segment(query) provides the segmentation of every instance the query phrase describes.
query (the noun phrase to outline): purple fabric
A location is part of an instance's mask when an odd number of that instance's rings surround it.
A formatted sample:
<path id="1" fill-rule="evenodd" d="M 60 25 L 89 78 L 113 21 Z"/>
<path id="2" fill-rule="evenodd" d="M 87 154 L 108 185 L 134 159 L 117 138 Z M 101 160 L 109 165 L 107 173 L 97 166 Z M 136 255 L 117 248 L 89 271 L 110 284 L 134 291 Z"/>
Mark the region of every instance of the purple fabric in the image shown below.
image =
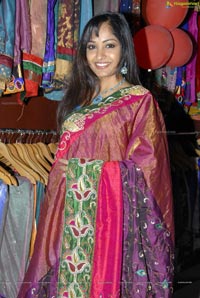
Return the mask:
<path id="1" fill-rule="evenodd" d="M 24 297 L 25 298 L 34 298 L 32 297 L 42 298 L 46 297 L 51 298 L 57 297 L 57 290 L 58 272 L 59 264 L 56 264 L 55 266 L 51 268 L 47 274 L 38 282 L 35 283 L 35 286 L 32 282 L 30 283 L 31 287 L 27 292 Z"/>
<path id="2" fill-rule="evenodd" d="M 197 50 L 198 30 L 197 19 L 198 13 L 197 11 L 193 11 L 190 16 L 189 20 L 188 21 L 188 31 L 192 37 L 194 42 L 193 43 L 194 48 L 193 53 L 193 55 L 190 61 L 186 66 L 186 84 L 187 82 L 186 91 L 186 100 L 191 102 L 195 102 L 196 100 L 196 92 L 195 87 L 196 75 L 195 77 L 196 70 Z"/>
<path id="3" fill-rule="evenodd" d="M 55 0 L 50 0 L 48 1 L 47 12 L 47 29 L 46 42 L 44 59 L 43 72 L 43 76 L 42 83 L 43 87 L 48 87 L 52 81 L 53 76 L 55 71 L 55 13 L 54 9 L 57 1 Z"/>
<path id="4" fill-rule="evenodd" d="M 17 0 L 16 3 L 16 9 L 15 14 L 16 12 L 15 29 L 15 34 L 14 55 L 14 65 L 20 64 L 21 62 L 21 51 L 23 50 L 28 53 L 30 53 L 31 47 L 31 32 L 30 21 L 29 10 L 28 1 L 26 0 Z"/>
<path id="5" fill-rule="evenodd" d="M 126 298 L 131 297 L 138 298 L 151 297 L 168 298 L 172 296 L 173 264 L 173 247 L 169 233 L 165 225 L 159 208 L 156 202 L 146 184 L 141 170 L 134 165 L 132 161 L 120 162 L 120 166 L 122 175 L 124 207 L 124 230 L 123 253 L 123 269 L 122 276 L 121 297 Z"/>

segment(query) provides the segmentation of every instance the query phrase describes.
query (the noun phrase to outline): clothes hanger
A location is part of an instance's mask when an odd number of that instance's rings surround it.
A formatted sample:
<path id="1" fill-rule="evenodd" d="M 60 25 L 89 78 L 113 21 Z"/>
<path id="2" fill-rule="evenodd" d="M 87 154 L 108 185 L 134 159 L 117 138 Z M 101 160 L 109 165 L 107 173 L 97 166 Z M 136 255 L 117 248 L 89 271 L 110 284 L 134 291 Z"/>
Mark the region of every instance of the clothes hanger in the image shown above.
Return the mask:
<path id="1" fill-rule="evenodd" d="M 41 150 L 40 146 L 37 145 L 39 144 L 29 144 L 32 148 L 34 152 L 36 157 L 41 165 L 47 170 L 48 174 L 49 174 L 51 168 L 51 164 L 50 163 L 45 157 L 42 150 Z"/>
<path id="2" fill-rule="evenodd" d="M 12 154 L 13 158 L 14 158 L 21 163 L 25 164 L 25 166 L 29 167 L 31 170 L 29 163 L 29 161 L 27 161 L 27 156 L 24 154 L 22 149 L 20 148 L 22 147 L 16 147 L 16 143 L 11 143 L 13 144 L 7 143 L 6 145 L 8 149 Z M 38 179 L 41 177 L 37 176 L 37 180 Z"/>
<path id="3" fill-rule="evenodd" d="M 20 144 L 25 147 L 25 150 L 27 150 L 27 153 L 30 159 L 32 165 L 32 162 L 35 166 L 36 164 L 36 169 L 44 181 L 45 185 L 47 185 L 48 177 L 48 173 L 46 169 L 46 168 L 43 167 L 38 159 L 39 158 L 37 158 L 32 146 L 30 144 L 24 143 L 26 144 Z"/>
<path id="4" fill-rule="evenodd" d="M 25 145 L 26 144 L 18 143 L 14 143 L 10 145 L 12 145 L 16 148 L 18 152 L 22 159 L 23 160 L 25 161 L 27 166 L 33 171 L 35 172 L 38 178 L 37 181 L 39 181 L 43 183 L 44 184 L 46 184 L 46 178 L 44 175 L 43 177 L 44 173 L 45 172 L 41 171 L 41 170 L 35 157 L 33 161 L 32 156 L 27 149 Z"/>
<path id="5" fill-rule="evenodd" d="M 1 165 L 0 168 L 0 180 L 4 181 L 2 182 L 8 185 L 12 185 L 12 183 L 9 176 L 5 175 L 3 171 L 2 170 Z"/>
<path id="6" fill-rule="evenodd" d="M 48 145 L 45 144 L 41 142 L 37 142 L 39 143 L 36 143 L 37 147 L 39 147 L 43 155 L 50 163 L 52 165 L 54 161 L 54 158 L 52 157 L 52 153 Z"/>
<path id="7" fill-rule="evenodd" d="M 27 157 L 24 153 L 23 148 L 15 145 L 18 143 L 14 143 L 12 144 L 8 143 L 6 145 L 8 149 L 12 155 L 12 156 L 16 161 L 20 163 L 21 166 L 26 168 L 36 180 L 37 181 L 41 181 L 41 177 L 40 176 L 30 164 L 30 163 Z"/>
<path id="8" fill-rule="evenodd" d="M 8 166 L 6 163 L 0 161 L 0 170 L 2 174 L 8 177 L 12 185 L 18 186 L 19 185 L 18 182 L 17 177 L 16 179 L 15 173 L 10 164 L 9 162 Z M 5 157 L 4 160 L 6 161 Z"/>
<path id="9" fill-rule="evenodd" d="M 0 178 L 5 184 L 9 185 L 13 185 L 18 186 L 18 182 L 15 176 L 14 176 L 7 170 L 1 165 L 0 166 Z"/>
<path id="10" fill-rule="evenodd" d="M 20 175 L 25 177 L 29 179 L 32 184 L 36 184 L 37 178 L 34 171 L 33 171 L 23 163 L 19 160 L 13 156 L 8 147 L 4 143 L 0 142 L 0 154 L 9 161 L 12 166 Z"/>
<path id="11" fill-rule="evenodd" d="M 52 154 L 55 155 L 56 153 L 58 144 L 56 143 L 49 143 L 48 146 Z"/>

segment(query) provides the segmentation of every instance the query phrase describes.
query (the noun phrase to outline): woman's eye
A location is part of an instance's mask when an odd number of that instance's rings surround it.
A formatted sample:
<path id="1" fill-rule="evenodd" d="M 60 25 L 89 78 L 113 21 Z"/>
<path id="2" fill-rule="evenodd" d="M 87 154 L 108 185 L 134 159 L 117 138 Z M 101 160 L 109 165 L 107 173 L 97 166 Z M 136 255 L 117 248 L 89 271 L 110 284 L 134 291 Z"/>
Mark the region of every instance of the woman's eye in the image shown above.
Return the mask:
<path id="1" fill-rule="evenodd" d="M 107 43 L 106 48 L 114 48 L 116 46 L 113 44 L 108 44 Z"/>
<path id="2" fill-rule="evenodd" d="M 88 44 L 87 47 L 88 50 L 91 50 L 95 48 L 95 45 L 91 44 Z"/>

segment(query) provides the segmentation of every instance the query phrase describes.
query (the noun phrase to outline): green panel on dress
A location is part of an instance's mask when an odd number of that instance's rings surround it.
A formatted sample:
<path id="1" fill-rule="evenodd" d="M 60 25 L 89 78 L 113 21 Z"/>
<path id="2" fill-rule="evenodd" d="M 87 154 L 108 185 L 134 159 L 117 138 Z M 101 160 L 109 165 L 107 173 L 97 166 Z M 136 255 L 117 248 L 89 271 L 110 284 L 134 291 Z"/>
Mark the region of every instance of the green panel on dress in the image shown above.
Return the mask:
<path id="1" fill-rule="evenodd" d="M 92 268 L 92 262 L 94 250 L 95 236 L 95 227 L 96 217 L 97 199 L 98 185 L 102 167 L 104 161 L 96 160 L 90 160 L 73 158 L 69 160 L 66 173 L 66 185 L 65 216 L 60 262 L 58 290 L 58 297 L 79 298 L 89 297 Z"/>

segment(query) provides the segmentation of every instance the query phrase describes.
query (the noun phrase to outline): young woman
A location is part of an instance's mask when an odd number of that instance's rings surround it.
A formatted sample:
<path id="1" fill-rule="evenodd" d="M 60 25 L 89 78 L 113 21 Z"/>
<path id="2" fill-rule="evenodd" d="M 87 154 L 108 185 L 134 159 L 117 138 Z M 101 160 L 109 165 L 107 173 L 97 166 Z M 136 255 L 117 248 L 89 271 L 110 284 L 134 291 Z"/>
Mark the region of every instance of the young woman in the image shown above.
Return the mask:
<path id="1" fill-rule="evenodd" d="M 150 92 L 140 85 L 131 33 L 123 15 L 116 13 L 106 13 L 94 17 L 89 21 L 84 30 L 70 76 L 67 83 L 66 92 L 58 111 L 58 122 L 61 134 L 55 161 L 50 174 L 45 201 L 41 214 L 33 256 L 18 297 L 71 297 L 97 298 L 118 297 L 166 297 L 171 297 L 173 270 L 173 219 L 171 185 L 168 153 L 164 122 L 160 111 Z"/>

